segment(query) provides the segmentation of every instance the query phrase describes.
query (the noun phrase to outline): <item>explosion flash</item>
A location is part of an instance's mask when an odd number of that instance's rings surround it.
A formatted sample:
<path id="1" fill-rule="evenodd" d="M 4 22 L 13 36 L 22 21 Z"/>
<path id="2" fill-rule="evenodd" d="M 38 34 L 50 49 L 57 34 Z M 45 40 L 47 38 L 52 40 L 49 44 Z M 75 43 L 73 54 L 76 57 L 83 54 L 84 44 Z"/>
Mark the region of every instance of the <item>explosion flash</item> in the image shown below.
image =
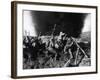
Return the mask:
<path id="1" fill-rule="evenodd" d="M 24 20 L 24 35 L 37 36 L 36 31 L 34 26 L 36 25 L 34 23 L 31 16 L 31 12 L 27 11 L 24 11 L 24 18 L 23 16 Z"/>

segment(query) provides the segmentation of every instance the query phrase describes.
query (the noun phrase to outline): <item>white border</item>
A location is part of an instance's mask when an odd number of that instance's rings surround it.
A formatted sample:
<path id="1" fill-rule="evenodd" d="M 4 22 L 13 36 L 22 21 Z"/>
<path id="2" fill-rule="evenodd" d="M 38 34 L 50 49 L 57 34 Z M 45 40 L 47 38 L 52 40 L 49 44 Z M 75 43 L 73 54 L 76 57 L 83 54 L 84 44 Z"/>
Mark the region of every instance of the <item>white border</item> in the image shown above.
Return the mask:
<path id="1" fill-rule="evenodd" d="M 90 8 L 83 8 L 83 7 L 81 8 L 77 7 L 79 8 L 75 7 L 65 7 L 53 6 L 39 5 L 21 4 L 17 4 L 17 76 L 25 76 L 40 75 L 45 75 L 54 74 L 73 73 L 87 72 L 96 71 L 96 38 L 95 40 L 96 34 L 96 9 Z M 91 66 L 85 67 L 74 67 L 74 68 L 72 67 L 68 68 L 70 67 L 66 68 L 60 68 L 44 69 L 35 69 L 23 70 L 23 63 L 22 59 L 23 61 L 22 57 L 23 55 L 22 51 L 23 53 L 22 44 L 22 34 L 23 36 L 22 27 L 22 10 L 25 10 L 23 9 L 30 10 L 47 11 L 66 12 L 82 13 L 91 13 L 91 53 L 92 51 L 91 56 Z"/>

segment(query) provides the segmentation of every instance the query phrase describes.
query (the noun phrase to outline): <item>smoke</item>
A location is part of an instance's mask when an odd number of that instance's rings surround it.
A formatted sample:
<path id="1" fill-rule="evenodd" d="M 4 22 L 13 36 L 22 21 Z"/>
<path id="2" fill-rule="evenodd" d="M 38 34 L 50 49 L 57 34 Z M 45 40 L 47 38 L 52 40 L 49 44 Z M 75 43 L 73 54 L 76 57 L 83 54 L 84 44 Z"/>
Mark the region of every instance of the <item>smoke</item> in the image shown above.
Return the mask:
<path id="1" fill-rule="evenodd" d="M 33 28 L 32 30 L 36 33 L 37 36 L 40 32 L 44 35 L 48 33 L 51 34 L 51 33 L 53 29 L 55 24 L 56 24 L 56 26 L 55 30 L 54 35 L 58 35 L 61 31 L 69 35 L 69 36 L 78 37 L 79 37 L 82 32 L 82 30 L 84 26 L 84 23 L 85 17 L 89 14 L 85 13 L 75 13 L 61 12 L 54 12 L 40 11 L 28 11 L 31 12 L 32 22 L 32 24 L 35 24 L 31 26 L 33 26 L 34 29 L 35 27 L 35 32 Z"/>

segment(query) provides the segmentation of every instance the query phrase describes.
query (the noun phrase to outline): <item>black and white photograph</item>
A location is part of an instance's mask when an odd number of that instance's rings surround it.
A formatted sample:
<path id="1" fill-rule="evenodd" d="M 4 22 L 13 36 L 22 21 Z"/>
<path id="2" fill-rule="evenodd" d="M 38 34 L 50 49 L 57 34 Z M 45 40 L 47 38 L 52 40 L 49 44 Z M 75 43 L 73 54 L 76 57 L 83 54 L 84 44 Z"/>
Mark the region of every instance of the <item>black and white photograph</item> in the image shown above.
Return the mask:
<path id="1" fill-rule="evenodd" d="M 12 2 L 12 58 L 12 63 L 11 61 L 12 67 L 12 78 L 36 77 L 56 76 L 85 74 L 97 73 L 97 7 L 95 6 L 74 5 L 64 4 L 41 3 L 29 2 L 20 2 L 14 1 L 16 2 Z"/>
<path id="2" fill-rule="evenodd" d="M 24 10 L 23 13 L 23 69 L 31 69 L 50 68 L 55 68 L 72 67 L 91 66 L 91 14 L 85 13 L 76 13 L 60 12 L 56 12 L 38 11 L 28 10 Z"/>

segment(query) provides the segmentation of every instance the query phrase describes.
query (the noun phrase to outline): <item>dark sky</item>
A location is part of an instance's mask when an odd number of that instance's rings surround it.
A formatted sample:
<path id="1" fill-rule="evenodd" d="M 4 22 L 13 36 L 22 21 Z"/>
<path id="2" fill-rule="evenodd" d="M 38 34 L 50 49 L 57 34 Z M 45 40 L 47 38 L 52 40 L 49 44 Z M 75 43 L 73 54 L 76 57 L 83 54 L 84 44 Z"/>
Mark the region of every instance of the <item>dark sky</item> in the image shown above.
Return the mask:
<path id="1" fill-rule="evenodd" d="M 78 37 L 79 37 L 80 34 L 83 28 L 84 22 L 85 16 L 86 18 L 87 13 L 74 13 L 60 12 L 53 12 L 39 11 L 31 11 L 33 22 L 34 20 L 35 26 L 35 28 L 38 35 L 40 32 L 44 35 L 48 33 L 50 35 L 53 29 L 55 24 L 56 24 L 55 32 L 54 35 L 60 34 L 58 33 L 61 31 L 69 35 L 69 36 Z"/>

